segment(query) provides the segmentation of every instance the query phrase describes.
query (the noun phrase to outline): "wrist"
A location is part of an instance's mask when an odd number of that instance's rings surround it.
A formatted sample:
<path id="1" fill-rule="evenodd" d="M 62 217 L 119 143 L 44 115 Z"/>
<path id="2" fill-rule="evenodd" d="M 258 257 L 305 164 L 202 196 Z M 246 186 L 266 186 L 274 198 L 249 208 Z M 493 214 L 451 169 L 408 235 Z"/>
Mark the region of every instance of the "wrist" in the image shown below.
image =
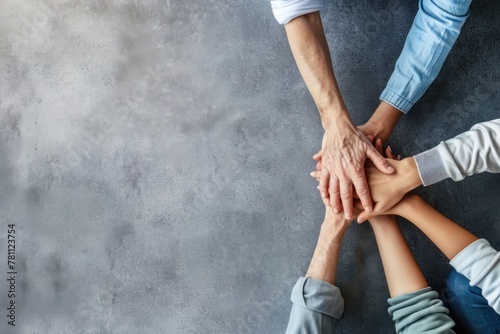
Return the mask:
<path id="1" fill-rule="evenodd" d="M 322 125 L 324 129 L 327 134 L 336 134 L 344 128 L 349 127 L 354 127 L 351 119 L 345 107 L 342 102 L 342 105 L 332 106 L 324 110 L 320 109 L 320 113 Z"/>
<path id="2" fill-rule="evenodd" d="M 330 220 L 325 220 L 321 226 L 321 229 L 319 239 L 324 242 L 325 246 L 332 247 L 336 247 L 341 245 L 346 231 L 350 223 L 342 219 L 341 221 L 334 222 Z"/>
<path id="3" fill-rule="evenodd" d="M 414 214 L 415 210 L 419 210 L 419 204 L 423 201 L 421 197 L 415 194 L 407 194 L 398 204 L 395 208 L 395 214 L 404 218 L 408 220 L 412 220 L 410 219 Z"/>
<path id="4" fill-rule="evenodd" d="M 306 273 L 306 277 L 310 277 L 327 282 L 333 285 L 335 281 L 338 259 L 340 254 L 340 250 L 343 238 L 346 228 L 342 222 L 324 219 L 326 221 L 322 224 L 320 233 L 315 250 L 308 269 Z"/>
<path id="5" fill-rule="evenodd" d="M 388 138 L 389 138 L 397 124 L 403 113 L 391 105 L 387 103 L 382 101 L 373 114 L 367 123 L 377 132 L 373 134 L 375 138 L 381 138 L 384 143 Z"/>
<path id="6" fill-rule="evenodd" d="M 409 157 L 400 161 L 401 168 L 397 171 L 402 173 L 401 174 L 404 184 L 405 194 L 421 185 L 422 183 L 414 157 Z"/>
<path id="7" fill-rule="evenodd" d="M 375 234 L 378 234 L 385 235 L 387 231 L 389 231 L 395 228 L 399 228 L 397 224 L 397 221 L 394 216 L 384 215 L 386 216 L 377 216 L 370 219 L 369 222 Z"/>

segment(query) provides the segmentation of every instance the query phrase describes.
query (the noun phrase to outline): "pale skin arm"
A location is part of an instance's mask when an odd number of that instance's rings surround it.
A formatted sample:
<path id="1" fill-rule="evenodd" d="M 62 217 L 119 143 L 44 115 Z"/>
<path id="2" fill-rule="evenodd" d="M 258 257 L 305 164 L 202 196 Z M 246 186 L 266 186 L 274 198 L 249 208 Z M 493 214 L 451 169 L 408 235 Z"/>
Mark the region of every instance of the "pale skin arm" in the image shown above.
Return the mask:
<path id="1" fill-rule="evenodd" d="M 319 12 L 315 12 L 300 16 L 290 21 L 285 27 L 291 49 L 301 74 L 317 106 L 325 132 L 325 139 L 321 149 L 323 167 L 320 179 L 320 190 L 324 204 L 331 205 L 335 213 L 345 212 L 345 218 L 350 219 L 353 215 L 353 187 L 355 188 L 365 210 L 369 212 L 374 208 L 365 176 L 364 165 L 366 159 L 370 159 L 380 171 L 389 174 L 394 172 L 393 168 L 375 149 L 363 132 L 354 126 L 348 113 L 341 95 L 335 78 L 328 46 L 324 33 Z"/>
<path id="2" fill-rule="evenodd" d="M 391 298 L 407 293 L 411 293 L 422 289 L 429 286 L 409 248 L 397 222 L 395 216 L 380 216 L 369 220 L 374 232 L 383 266 Z"/>
<path id="3" fill-rule="evenodd" d="M 327 208 L 316 247 L 308 269 L 306 275 L 306 276 L 327 282 L 333 285 L 335 284 L 338 260 L 339 258 L 341 245 L 346 231 L 351 221 L 344 219 L 344 214 L 334 215 L 331 210 Z"/>

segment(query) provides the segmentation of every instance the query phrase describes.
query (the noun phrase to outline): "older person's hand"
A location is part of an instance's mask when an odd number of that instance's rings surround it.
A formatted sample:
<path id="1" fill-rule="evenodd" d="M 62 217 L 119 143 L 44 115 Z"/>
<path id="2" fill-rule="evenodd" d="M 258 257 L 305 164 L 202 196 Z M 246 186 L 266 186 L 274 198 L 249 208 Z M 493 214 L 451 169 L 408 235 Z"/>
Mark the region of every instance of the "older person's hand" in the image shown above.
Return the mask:
<path id="1" fill-rule="evenodd" d="M 385 213 L 402 199 L 405 194 L 420 185 L 421 181 L 413 157 L 407 158 L 400 161 L 396 159 L 390 147 L 385 148 L 385 155 L 396 170 L 396 174 L 388 175 L 383 173 L 378 170 L 373 163 L 366 163 L 364 170 L 370 189 L 371 195 L 375 204 L 373 211 L 369 212 L 365 211 L 361 212 L 358 217 L 358 223 L 361 223 L 371 218 Z M 323 166 L 322 162 L 318 162 L 316 171 L 310 174 L 320 182 Z M 383 150 L 382 142 L 379 138 L 375 143 L 375 147 L 380 154 Z M 354 197 L 362 197 L 357 194 L 354 194 Z"/>
<path id="2" fill-rule="evenodd" d="M 335 125 L 335 131 L 327 131 L 324 136 L 321 150 L 312 158 L 321 162 L 321 171 L 319 188 L 323 201 L 327 205 L 331 205 L 335 214 L 344 211 L 346 220 L 352 218 L 353 214 L 353 205 L 354 191 L 356 192 L 363 206 L 367 213 L 371 212 L 373 208 L 373 204 L 365 174 L 364 164 L 369 159 L 380 172 L 388 174 L 394 173 L 394 169 L 380 153 L 375 148 L 365 134 L 349 122 L 344 122 Z"/>

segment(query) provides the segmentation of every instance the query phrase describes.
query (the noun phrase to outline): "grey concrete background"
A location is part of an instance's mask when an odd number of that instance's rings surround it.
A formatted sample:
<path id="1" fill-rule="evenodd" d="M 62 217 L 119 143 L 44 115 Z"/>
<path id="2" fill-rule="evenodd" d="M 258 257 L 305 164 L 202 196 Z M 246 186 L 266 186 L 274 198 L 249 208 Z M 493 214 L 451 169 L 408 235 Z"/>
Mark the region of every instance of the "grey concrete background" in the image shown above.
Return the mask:
<path id="1" fill-rule="evenodd" d="M 283 29 L 274 21 L 268 1 L 190 1 L 4 0 L 0 2 L 0 153 L 0 193 L 1 333 L 282 333 L 288 321 L 290 291 L 298 276 L 305 273 L 318 233 L 324 211 L 309 172 L 315 167 L 311 157 L 319 149 L 322 133 L 318 113 L 297 71 Z M 470 128 L 473 124 L 499 117 L 500 68 L 498 54 L 500 43 L 500 2 L 492 0 L 474 2 L 470 17 L 439 78 L 411 113 L 403 118 L 389 144 L 405 155 L 415 154 Z M 338 1 L 329 1 L 322 15 L 339 83 L 355 123 L 365 122 L 378 103 L 378 96 L 389 77 L 417 8 L 417 1 Z M 370 226 L 353 224 L 346 237 L 337 280 L 346 300 L 345 318 L 338 324 L 338 333 L 389 333 L 394 329 L 386 310 L 388 293 Z M 498 175 L 478 175 L 458 183 L 447 181 L 420 191 L 436 208 L 500 248 L 500 180 Z M 402 220 L 405 234 L 432 287 L 441 291 L 449 267 L 443 256 L 420 232 Z M 6 326 L 7 224 L 16 224 L 17 255 L 16 260 L 16 328 Z"/>

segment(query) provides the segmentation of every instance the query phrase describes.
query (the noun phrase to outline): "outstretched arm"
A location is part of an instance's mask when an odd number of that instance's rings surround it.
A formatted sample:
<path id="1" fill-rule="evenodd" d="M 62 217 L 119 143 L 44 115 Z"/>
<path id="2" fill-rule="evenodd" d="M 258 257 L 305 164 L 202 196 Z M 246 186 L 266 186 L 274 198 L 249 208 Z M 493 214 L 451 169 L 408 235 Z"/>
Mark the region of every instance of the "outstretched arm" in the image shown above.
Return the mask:
<path id="1" fill-rule="evenodd" d="M 468 10 L 471 0 L 420 0 L 418 11 L 400 56 L 396 63 L 394 71 L 385 89 L 380 96 L 381 103 L 372 116 L 365 124 L 360 127 L 364 134 L 379 138 L 384 142 L 389 138 L 402 114 L 408 112 L 414 104 L 418 101 L 435 79 L 440 71 L 448 54 L 453 46 L 468 15 Z"/>
<path id="2" fill-rule="evenodd" d="M 291 299 L 293 304 L 286 333 L 331 333 L 337 320 L 342 317 L 344 306 L 344 301 L 339 289 L 334 285 L 336 276 L 337 267 L 342 241 L 350 222 L 344 219 L 343 215 L 334 215 L 330 209 L 326 208 L 325 218 L 323 223 L 315 250 L 305 277 L 300 277 L 293 289 Z"/>
<path id="3" fill-rule="evenodd" d="M 426 332 L 447 333 L 454 333 L 451 329 L 455 324 L 448 315 L 449 311 L 438 297 L 438 294 L 429 287 L 407 244 L 394 216 L 379 216 L 370 220 L 376 239 L 384 269 L 391 297 L 388 301 L 390 305 L 389 312 L 393 317 L 397 333 L 422 333 Z"/>
<path id="4" fill-rule="evenodd" d="M 394 212 L 410 221 L 429 237 L 434 244 L 443 252 L 448 259 L 452 259 L 465 248 L 479 238 L 440 213 L 419 196 L 410 194 L 406 196 L 404 200 L 396 206 Z"/>
<path id="5" fill-rule="evenodd" d="M 411 293 L 427 287 L 428 285 L 406 242 L 397 222 L 395 216 L 379 216 L 371 219 L 370 223 L 373 229 L 379 250 L 384 269 L 391 298 L 407 293 Z"/>
<path id="6" fill-rule="evenodd" d="M 323 222 L 317 244 L 305 277 L 309 277 L 327 282 L 333 285 L 335 282 L 338 260 L 339 258 L 341 245 L 346 231 L 351 221 L 345 219 L 342 215 L 333 215 L 330 209 L 326 209 L 324 222 Z"/>
<path id="7" fill-rule="evenodd" d="M 389 212 L 402 216 L 410 221 L 429 237 L 434 244 L 451 260 L 450 264 L 460 273 L 469 279 L 471 285 L 475 285 L 482 289 L 483 296 L 487 299 L 490 306 L 494 308 L 496 312 L 500 314 L 500 253 L 493 249 L 486 240 L 480 239 L 462 227 L 440 213 L 417 195 L 406 195 L 404 199 L 393 208 Z"/>
<path id="8" fill-rule="evenodd" d="M 469 7 L 472 0 L 419 0 L 419 9 L 409 32 L 404 46 L 399 58 L 396 63 L 394 71 L 385 89 L 382 93 L 380 99 L 393 106 L 406 114 L 417 101 L 418 101 L 438 75 L 451 49 L 455 43 L 469 14 Z"/>
<path id="9" fill-rule="evenodd" d="M 353 124 L 343 100 L 335 77 L 329 49 L 323 29 L 320 14 L 316 11 L 293 18 L 285 26 L 290 46 L 300 72 L 318 108 L 325 134 L 321 152 L 324 169 L 321 176 L 320 189 L 324 203 L 331 205 L 335 213 L 340 213 L 344 209 L 346 218 L 350 219 L 353 214 L 353 187 L 356 190 L 365 209 L 370 212 L 373 206 L 366 180 L 363 167 L 366 159 L 370 159 L 379 170 L 391 174 L 394 170 L 389 164 L 375 149 L 362 131 Z"/>
<path id="10" fill-rule="evenodd" d="M 422 184 L 427 186 L 447 178 L 451 178 L 456 181 L 461 180 L 468 176 L 483 172 L 500 173 L 500 118 L 474 125 L 470 130 L 441 143 L 432 149 L 400 161 L 389 160 L 396 170 L 394 175 L 385 175 L 372 166 L 368 165 L 365 171 L 375 205 L 373 212 L 369 214 L 363 211 L 358 218 L 358 222 L 362 222 L 386 211 L 398 202 L 408 192 Z M 379 141 L 375 146 L 382 146 Z"/>

